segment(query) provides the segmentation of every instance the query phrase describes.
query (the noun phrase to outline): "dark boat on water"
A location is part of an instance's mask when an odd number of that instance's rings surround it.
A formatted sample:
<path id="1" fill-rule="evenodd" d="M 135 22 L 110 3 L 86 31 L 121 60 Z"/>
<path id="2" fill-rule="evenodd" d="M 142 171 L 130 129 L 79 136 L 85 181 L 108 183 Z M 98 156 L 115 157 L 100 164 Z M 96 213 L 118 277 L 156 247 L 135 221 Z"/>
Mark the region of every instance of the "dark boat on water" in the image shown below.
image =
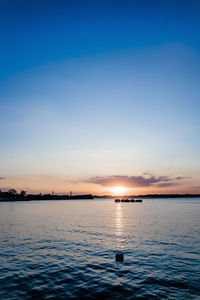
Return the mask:
<path id="1" fill-rule="evenodd" d="M 130 199 L 121 199 L 117 198 L 116 200 L 115 198 L 115 202 L 119 202 L 117 203 L 124 202 L 133 202 L 131 203 L 135 202 L 133 203 L 137 202 L 141 202 L 144 200 L 140 199 L 132 199 L 134 198 Z"/>
<path id="2" fill-rule="evenodd" d="M 121 202 L 121 200 L 119 199 L 115 199 L 115 202 Z"/>

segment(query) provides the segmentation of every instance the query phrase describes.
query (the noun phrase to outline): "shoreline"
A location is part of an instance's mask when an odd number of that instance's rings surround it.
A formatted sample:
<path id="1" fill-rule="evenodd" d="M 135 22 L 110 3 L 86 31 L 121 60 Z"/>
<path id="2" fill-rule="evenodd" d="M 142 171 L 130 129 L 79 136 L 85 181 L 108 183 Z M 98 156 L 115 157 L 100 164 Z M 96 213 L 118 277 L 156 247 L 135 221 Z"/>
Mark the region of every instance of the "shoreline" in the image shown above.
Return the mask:
<path id="1" fill-rule="evenodd" d="M 58 201 L 77 200 L 82 200 L 109 199 L 114 199 L 118 198 L 125 199 L 133 198 L 138 199 L 138 198 L 149 199 L 165 199 L 186 198 L 200 198 L 200 194 L 150 194 L 146 195 L 130 196 L 94 196 L 90 194 L 89 195 L 85 195 L 67 196 L 61 195 L 63 196 L 55 195 L 26 195 L 28 196 L 22 198 L 20 197 L 10 197 L 0 198 L 0 202 L 20 202 L 41 201 Z"/>

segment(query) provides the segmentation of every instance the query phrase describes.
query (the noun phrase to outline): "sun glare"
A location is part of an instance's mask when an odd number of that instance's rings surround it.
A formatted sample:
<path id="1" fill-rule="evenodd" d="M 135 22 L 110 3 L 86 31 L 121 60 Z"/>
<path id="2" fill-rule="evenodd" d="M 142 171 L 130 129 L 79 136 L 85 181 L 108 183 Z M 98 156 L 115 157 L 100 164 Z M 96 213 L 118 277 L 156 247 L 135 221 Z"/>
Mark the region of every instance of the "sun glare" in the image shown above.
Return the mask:
<path id="1" fill-rule="evenodd" d="M 110 190 L 112 194 L 116 196 L 120 196 L 124 195 L 127 191 L 127 188 L 122 186 L 114 186 L 116 187 L 111 187 Z"/>

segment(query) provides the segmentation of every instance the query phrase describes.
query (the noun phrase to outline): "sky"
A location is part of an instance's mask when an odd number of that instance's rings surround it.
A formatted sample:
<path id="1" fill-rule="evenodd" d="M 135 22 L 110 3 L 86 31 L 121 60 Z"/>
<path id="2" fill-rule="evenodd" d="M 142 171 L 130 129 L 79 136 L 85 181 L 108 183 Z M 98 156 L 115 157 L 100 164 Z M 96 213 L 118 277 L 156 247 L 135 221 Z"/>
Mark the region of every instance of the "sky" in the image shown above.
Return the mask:
<path id="1" fill-rule="evenodd" d="M 200 2 L 192 0 L 188 1 L 167 0 L 109 1 L 73 1 L 1 0 L 0 5 L 0 179 L 0 190 L 13 188 L 34 193 L 40 192 L 77 193 L 112 194 L 118 186 L 123 187 L 125 193 L 139 194 L 144 193 L 200 193 L 200 64 Z"/>

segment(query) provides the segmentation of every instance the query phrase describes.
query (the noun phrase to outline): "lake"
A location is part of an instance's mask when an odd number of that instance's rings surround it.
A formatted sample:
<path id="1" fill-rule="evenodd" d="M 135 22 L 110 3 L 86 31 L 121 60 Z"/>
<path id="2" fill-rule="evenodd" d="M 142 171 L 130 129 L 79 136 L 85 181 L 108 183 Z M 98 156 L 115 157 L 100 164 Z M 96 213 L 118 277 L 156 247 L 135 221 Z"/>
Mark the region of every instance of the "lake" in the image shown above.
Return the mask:
<path id="1" fill-rule="evenodd" d="M 200 299 L 200 198 L 184 198 L 182 199 L 146 199 L 141 203 L 115 203 L 113 199 L 93 200 L 41 201 L 0 203 L 0 299 L 91 299 Z M 115 262 L 115 253 L 124 253 L 124 262 Z"/>

